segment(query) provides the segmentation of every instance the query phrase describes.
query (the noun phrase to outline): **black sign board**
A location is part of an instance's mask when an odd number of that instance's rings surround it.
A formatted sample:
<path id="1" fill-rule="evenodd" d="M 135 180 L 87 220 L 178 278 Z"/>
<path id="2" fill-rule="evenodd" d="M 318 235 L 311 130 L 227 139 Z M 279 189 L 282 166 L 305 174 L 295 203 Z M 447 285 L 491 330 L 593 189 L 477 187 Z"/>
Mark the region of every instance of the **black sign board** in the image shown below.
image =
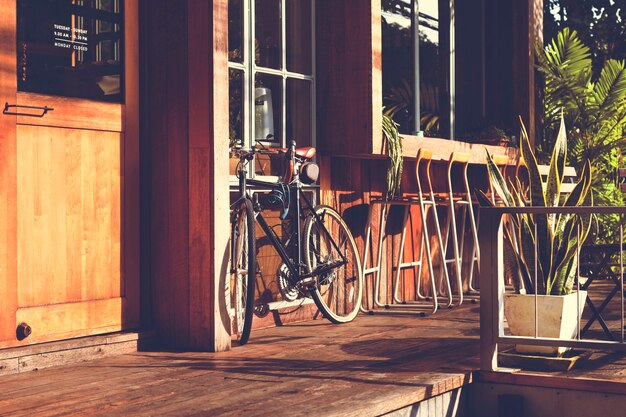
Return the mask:
<path id="1" fill-rule="evenodd" d="M 117 102 L 123 102 L 123 21 L 123 0 L 17 0 L 17 66 L 18 90 L 44 94 Z"/>

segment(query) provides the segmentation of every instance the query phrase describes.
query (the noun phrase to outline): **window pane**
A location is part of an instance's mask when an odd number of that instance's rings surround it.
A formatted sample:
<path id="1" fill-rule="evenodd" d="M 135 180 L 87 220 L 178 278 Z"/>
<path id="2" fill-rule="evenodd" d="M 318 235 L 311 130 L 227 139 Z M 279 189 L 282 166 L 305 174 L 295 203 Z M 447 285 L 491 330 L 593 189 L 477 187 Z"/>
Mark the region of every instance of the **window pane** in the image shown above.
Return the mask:
<path id="1" fill-rule="evenodd" d="M 243 144 L 244 134 L 244 109 L 243 105 L 244 85 L 244 71 L 229 69 L 229 147 L 238 144 Z M 230 164 L 230 174 L 234 176 L 235 170 L 236 162 Z"/>
<path id="2" fill-rule="evenodd" d="M 280 69 L 281 65 L 281 17 L 280 0 L 255 0 L 255 59 L 256 65 L 267 68 Z"/>
<path id="3" fill-rule="evenodd" d="M 282 143 L 282 126 L 281 122 L 282 106 L 282 78 L 278 76 L 257 73 L 255 83 L 254 99 L 255 109 L 255 139 L 279 144 Z"/>
<path id="4" fill-rule="evenodd" d="M 311 0 L 291 0 L 286 2 L 286 29 L 287 33 L 286 42 L 287 48 L 286 55 L 288 71 L 311 75 L 312 71 L 311 54 L 312 56 L 311 25 Z"/>
<path id="5" fill-rule="evenodd" d="M 229 0 L 228 5 L 228 37 L 229 61 L 234 62 L 242 63 L 244 58 L 243 41 L 243 24 L 244 20 L 243 16 L 243 0 Z"/>
<path id="6" fill-rule="evenodd" d="M 442 106 L 440 106 L 440 95 L 442 83 L 445 78 L 441 76 L 440 71 L 439 13 L 438 7 L 438 0 L 419 0 L 420 14 L 419 18 L 420 50 L 420 125 L 426 136 L 445 137 L 441 128 Z"/>
<path id="7" fill-rule="evenodd" d="M 310 81 L 293 79 L 287 79 L 286 123 L 287 133 L 286 138 L 288 141 L 295 140 L 298 147 L 308 146 L 312 146 L 311 102 L 311 88 L 312 84 Z"/>
<path id="8" fill-rule="evenodd" d="M 123 101 L 123 50 L 122 26 L 123 22 L 123 0 L 83 0 L 73 3 L 67 0 L 17 0 L 17 34 L 18 90 L 46 94 L 119 102 Z"/>
<path id="9" fill-rule="evenodd" d="M 413 49 L 411 15 L 411 0 L 383 0 L 382 20 L 383 92 L 384 105 L 387 111 L 391 111 L 393 119 L 397 122 L 401 133 L 413 133 L 414 121 L 413 57 Z"/>
<path id="10" fill-rule="evenodd" d="M 382 0 L 383 81 L 383 100 L 386 110 L 392 113 L 393 119 L 400 124 L 400 133 L 415 133 L 414 48 L 413 19 L 412 11 L 414 0 Z M 420 0 L 418 13 L 419 31 L 419 95 L 420 115 L 419 126 L 426 136 L 445 137 L 446 133 L 442 129 L 445 105 L 449 98 L 442 95 L 447 91 L 445 84 L 448 75 L 447 70 L 441 67 L 441 52 L 444 45 L 440 45 L 439 28 L 439 0 Z"/>
<path id="11" fill-rule="evenodd" d="M 243 71 L 231 69 L 229 71 L 229 140 L 231 145 L 237 143 L 243 143 L 244 134 L 243 136 L 244 109 L 243 106 L 244 84 L 244 75 Z"/>
<path id="12" fill-rule="evenodd" d="M 262 140 L 266 144 L 270 143 L 276 146 L 282 146 L 282 77 L 257 73 L 255 83 L 255 139 Z M 278 176 L 283 174 L 285 166 L 283 162 L 285 158 L 281 155 L 258 155 L 255 159 L 255 175 L 271 175 Z"/>

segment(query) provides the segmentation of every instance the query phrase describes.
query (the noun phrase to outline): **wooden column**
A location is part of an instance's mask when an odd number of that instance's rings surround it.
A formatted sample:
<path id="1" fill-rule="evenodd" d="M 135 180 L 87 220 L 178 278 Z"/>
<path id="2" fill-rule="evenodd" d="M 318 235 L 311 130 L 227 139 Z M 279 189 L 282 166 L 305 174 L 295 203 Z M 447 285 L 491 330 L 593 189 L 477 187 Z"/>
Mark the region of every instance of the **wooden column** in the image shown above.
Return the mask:
<path id="1" fill-rule="evenodd" d="M 542 39 L 543 17 L 543 0 L 523 0 L 519 1 L 512 1 L 512 11 L 513 15 L 512 24 L 513 36 L 512 40 L 513 60 L 513 110 L 516 117 L 520 115 L 531 137 L 531 143 L 534 143 L 536 127 L 535 122 L 535 44 Z"/>
<path id="2" fill-rule="evenodd" d="M 516 131 L 519 126 L 519 118 L 521 115 L 533 142 L 535 131 L 535 61 L 534 44 L 542 39 L 543 0 L 485 0 L 486 52 L 486 67 L 487 119 L 493 123 L 512 128 Z"/>
<path id="3" fill-rule="evenodd" d="M 17 195 L 16 173 L 17 169 L 16 160 L 16 116 L 0 114 L 0 340 L 9 340 L 15 338 L 15 323 L 13 318 L 17 309 Z M 16 103 L 17 78 L 16 73 L 16 44 L 15 31 L 16 11 L 15 0 L 0 0 L 0 52 L 0 99 L 2 106 L 6 102 L 12 104 Z"/>
<path id="4" fill-rule="evenodd" d="M 170 347 L 195 350 L 225 350 L 230 347 L 229 322 L 226 312 L 224 282 L 228 258 L 228 151 L 227 0 L 189 0 L 174 2 L 163 0 L 151 0 L 145 7 L 143 36 L 147 47 L 142 74 L 145 78 L 143 151 L 144 155 L 144 185 L 148 187 L 144 197 L 143 214 L 150 222 L 144 230 L 149 237 L 149 251 L 144 251 L 144 281 L 150 289 L 152 304 L 152 326 L 156 329 L 163 344 Z"/>

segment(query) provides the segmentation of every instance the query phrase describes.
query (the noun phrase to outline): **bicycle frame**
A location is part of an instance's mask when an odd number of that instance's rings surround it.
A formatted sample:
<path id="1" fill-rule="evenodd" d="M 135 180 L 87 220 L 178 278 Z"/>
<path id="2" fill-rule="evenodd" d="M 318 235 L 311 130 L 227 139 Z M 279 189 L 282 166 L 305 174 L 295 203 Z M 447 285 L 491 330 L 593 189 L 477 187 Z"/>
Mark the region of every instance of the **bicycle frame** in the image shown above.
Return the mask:
<path id="1" fill-rule="evenodd" d="M 289 189 L 296 191 L 296 225 L 294 245 L 294 260 L 290 257 L 277 234 L 272 227 L 271 228 L 261 213 L 263 208 L 257 201 L 253 200 L 248 192 L 249 186 L 271 189 L 275 187 L 277 183 L 246 178 L 247 171 L 243 167 L 238 170 L 239 184 L 239 198 L 234 202 L 232 206 L 239 204 L 244 199 L 252 200 L 255 218 L 288 269 L 291 275 L 290 279 L 295 283 L 322 273 L 326 271 L 346 264 L 347 261 L 321 219 L 315 211 L 313 206 L 304 193 L 299 178 L 288 185 Z M 301 229 L 301 221 L 303 210 L 310 212 L 316 220 L 316 222 L 324 234 L 329 240 L 334 248 L 340 256 L 341 260 L 330 265 L 326 265 L 322 268 L 307 272 L 303 261 L 301 243 L 302 230 Z M 303 208 L 301 204 L 302 200 L 305 203 Z M 231 247 L 231 253 L 233 253 L 234 247 Z M 234 246 L 234 241 L 230 243 Z"/>

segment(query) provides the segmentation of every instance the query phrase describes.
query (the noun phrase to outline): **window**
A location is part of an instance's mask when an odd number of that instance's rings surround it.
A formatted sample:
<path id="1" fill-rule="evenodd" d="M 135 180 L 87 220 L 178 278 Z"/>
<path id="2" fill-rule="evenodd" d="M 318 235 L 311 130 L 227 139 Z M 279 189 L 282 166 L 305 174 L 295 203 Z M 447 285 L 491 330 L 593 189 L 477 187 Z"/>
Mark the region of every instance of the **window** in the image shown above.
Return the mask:
<path id="1" fill-rule="evenodd" d="M 17 0 L 17 67 L 18 89 L 22 91 L 53 95 L 117 102 L 123 102 L 123 42 L 122 38 L 123 26 L 123 7 L 122 0 Z"/>
<path id="2" fill-rule="evenodd" d="M 454 70 L 454 48 L 449 48 L 454 39 L 454 14 L 450 9 L 454 2 L 438 0 L 382 0 L 383 102 L 386 111 L 390 113 L 395 121 L 399 123 L 401 133 L 412 134 L 422 134 L 433 137 L 454 138 Z"/>
<path id="3" fill-rule="evenodd" d="M 259 142 L 266 146 L 286 147 L 291 140 L 295 140 L 298 147 L 315 145 L 314 111 L 315 107 L 314 40 L 314 0 L 229 0 L 229 137 L 231 144 L 240 143 L 246 146 L 252 146 Z M 257 161 L 254 171 L 258 175 L 278 175 L 279 169 L 270 162 Z"/>

